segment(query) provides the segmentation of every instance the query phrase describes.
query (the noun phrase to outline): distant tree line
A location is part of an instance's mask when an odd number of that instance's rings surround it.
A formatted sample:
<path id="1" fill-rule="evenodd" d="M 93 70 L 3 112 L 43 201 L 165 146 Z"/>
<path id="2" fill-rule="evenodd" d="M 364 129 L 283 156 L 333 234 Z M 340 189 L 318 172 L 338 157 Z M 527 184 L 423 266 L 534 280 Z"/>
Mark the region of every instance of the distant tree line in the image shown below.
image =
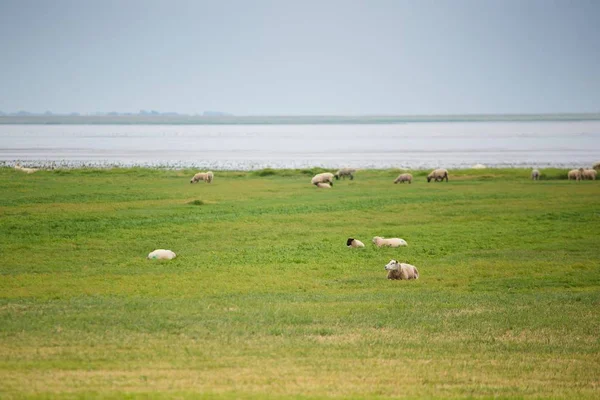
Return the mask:
<path id="1" fill-rule="evenodd" d="M 50 111 L 46 111 L 42 113 L 31 112 L 22 110 L 15 112 L 4 112 L 0 110 L 0 116 L 54 116 L 52 115 L 61 116 L 78 116 L 82 115 L 97 116 L 190 116 L 194 115 L 196 116 L 200 115 L 205 116 L 233 116 L 233 114 L 216 111 L 205 111 L 201 114 L 189 114 L 174 112 L 162 112 L 154 110 L 141 110 L 137 113 L 112 111 L 110 112 L 95 112 L 87 114 L 82 114 L 77 112 L 63 113 L 54 113 Z"/>

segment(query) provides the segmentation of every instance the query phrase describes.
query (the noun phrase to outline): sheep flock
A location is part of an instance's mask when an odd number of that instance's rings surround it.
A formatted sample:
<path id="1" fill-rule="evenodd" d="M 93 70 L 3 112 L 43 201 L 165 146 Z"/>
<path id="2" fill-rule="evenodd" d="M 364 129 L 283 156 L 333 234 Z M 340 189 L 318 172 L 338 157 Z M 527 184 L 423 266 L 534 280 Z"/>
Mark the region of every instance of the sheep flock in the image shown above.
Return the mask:
<path id="1" fill-rule="evenodd" d="M 419 272 L 416 266 L 392 259 L 385 266 L 388 280 L 419 280 Z M 348 178 L 354 180 L 357 169 L 349 168 L 342 168 L 335 173 L 327 172 L 319 173 L 312 177 L 310 184 L 320 189 L 330 189 L 335 185 L 333 181 Z M 597 174 L 600 169 L 600 162 L 594 164 L 592 168 L 578 168 L 568 171 L 567 176 L 568 181 L 596 180 Z M 409 246 L 405 239 L 397 238 L 386 238 L 379 236 L 375 236 L 371 239 L 375 249 L 386 247 L 397 248 Z M 437 168 L 430 172 L 426 177 L 427 182 L 438 182 L 449 181 L 449 173 L 447 169 Z M 176 254 L 172 250 L 158 249 L 149 253 L 146 258 L 153 260 L 172 260 L 176 258 Z M 202 181 L 212 184 L 215 174 L 211 171 L 195 173 L 189 182 L 193 184 Z M 357 238 L 351 237 L 346 240 L 346 247 L 356 249 L 365 249 L 365 244 Z M 411 184 L 413 180 L 413 175 L 409 173 L 400 173 L 392 183 L 406 183 Z M 40 169 L 23 167 L 18 163 L 14 165 L 15 170 L 28 174 L 36 173 Z M 532 181 L 538 181 L 543 177 L 539 169 L 532 169 L 530 176 Z M 487 166 L 478 164 L 472 169 L 483 169 Z"/>

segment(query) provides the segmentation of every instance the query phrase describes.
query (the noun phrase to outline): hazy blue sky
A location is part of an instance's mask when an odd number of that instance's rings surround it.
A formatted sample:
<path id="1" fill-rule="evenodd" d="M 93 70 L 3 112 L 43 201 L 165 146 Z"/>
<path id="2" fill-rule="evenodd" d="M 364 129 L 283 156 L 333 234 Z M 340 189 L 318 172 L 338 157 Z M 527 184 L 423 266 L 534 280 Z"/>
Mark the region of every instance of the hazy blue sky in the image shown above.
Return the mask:
<path id="1" fill-rule="evenodd" d="M 149 109 L 194 113 L 212 109 L 240 114 L 408 114 L 600 112 L 600 0 L 480 0 L 344 1 L 322 0 L 235 1 L 77 0 L 0 0 L 0 111 L 22 110 L 63 112 L 130 111 Z"/>

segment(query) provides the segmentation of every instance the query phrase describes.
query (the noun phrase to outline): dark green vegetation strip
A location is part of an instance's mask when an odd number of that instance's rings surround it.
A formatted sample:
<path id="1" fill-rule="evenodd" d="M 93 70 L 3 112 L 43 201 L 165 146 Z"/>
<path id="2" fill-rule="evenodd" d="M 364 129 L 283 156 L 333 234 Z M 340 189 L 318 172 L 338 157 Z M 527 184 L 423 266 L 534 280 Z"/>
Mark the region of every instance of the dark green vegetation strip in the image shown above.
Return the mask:
<path id="1" fill-rule="evenodd" d="M 214 184 L 188 184 L 194 171 L 169 171 L 138 169 L 43 171 L 27 176 L 11 169 L 0 169 L 0 398 L 199 398 L 240 398 L 537 397 L 598 398 L 600 361 L 600 190 L 599 182 L 568 182 L 564 170 L 545 170 L 544 181 L 530 182 L 527 170 L 492 170 L 451 172 L 449 183 L 426 183 L 424 171 L 414 171 L 414 184 L 391 184 L 398 171 L 358 171 L 355 181 L 337 180 L 332 190 L 319 190 L 308 183 L 315 170 L 238 172 L 216 172 Z M 413 282 L 386 281 L 384 266 L 391 258 L 417 265 L 422 278 Z M 405 238 L 409 247 L 376 249 L 370 242 L 374 235 Z M 145 255 L 157 248 L 173 249 L 179 257 L 171 261 L 146 260 Z M 365 241 L 366 249 L 347 249 L 344 243 L 349 236 Z"/>

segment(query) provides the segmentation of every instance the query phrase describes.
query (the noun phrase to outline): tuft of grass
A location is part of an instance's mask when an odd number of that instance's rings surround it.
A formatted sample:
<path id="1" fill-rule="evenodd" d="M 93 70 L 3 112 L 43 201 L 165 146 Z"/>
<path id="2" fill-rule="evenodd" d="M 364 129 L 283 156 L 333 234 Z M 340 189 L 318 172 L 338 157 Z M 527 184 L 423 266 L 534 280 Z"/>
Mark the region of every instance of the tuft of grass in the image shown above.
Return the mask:
<path id="1" fill-rule="evenodd" d="M 198 199 L 191 201 L 186 204 L 194 205 L 198 206 L 206 204 L 203 200 L 199 200 Z"/>
<path id="2" fill-rule="evenodd" d="M 274 169 L 270 168 L 266 168 L 264 169 L 258 170 L 253 172 L 253 173 L 255 176 L 264 177 L 269 176 L 278 175 L 278 171 Z"/>

